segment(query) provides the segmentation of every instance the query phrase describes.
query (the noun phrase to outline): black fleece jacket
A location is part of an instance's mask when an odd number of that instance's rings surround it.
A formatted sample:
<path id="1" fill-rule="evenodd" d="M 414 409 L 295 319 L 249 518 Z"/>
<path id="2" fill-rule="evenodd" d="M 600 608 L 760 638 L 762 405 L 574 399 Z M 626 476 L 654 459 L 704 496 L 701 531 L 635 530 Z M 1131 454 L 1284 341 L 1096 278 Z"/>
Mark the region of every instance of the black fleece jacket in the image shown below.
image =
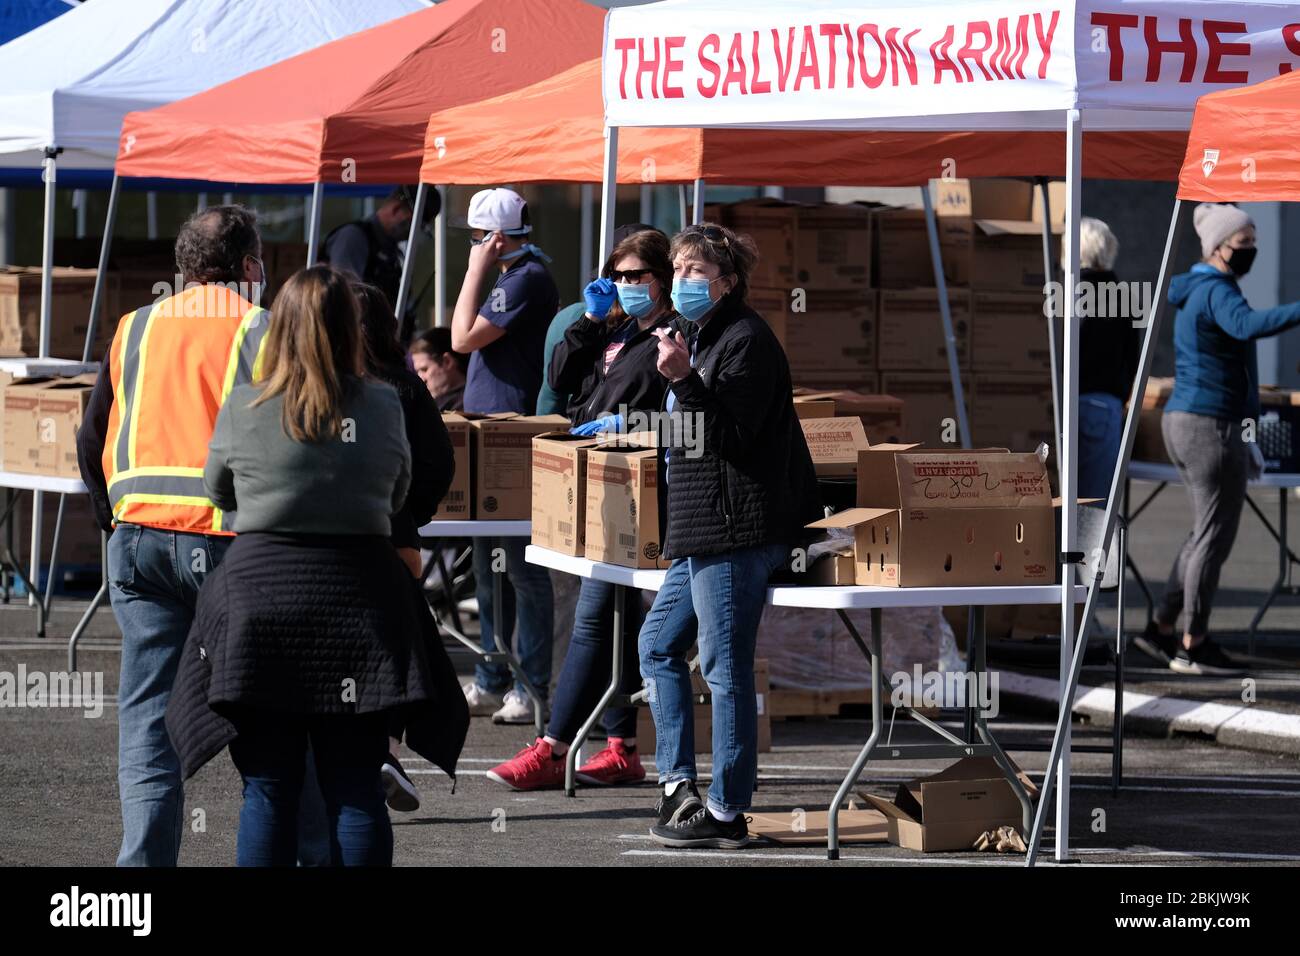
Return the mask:
<path id="1" fill-rule="evenodd" d="M 652 329 L 667 327 L 674 314 L 668 313 L 649 329 L 636 331 L 625 344 L 606 372 L 603 360 L 604 350 L 616 331 L 603 322 L 592 321 L 585 314 L 567 329 L 564 338 L 555 348 L 548 374 L 548 384 L 559 394 L 572 396 L 566 413 L 573 425 L 581 425 L 607 414 L 617 414 L 620 405 L 626 405 L 629 410 L 647 412 L 658 410 L 662 404 L 667 383 L 657 370 L 658 341 Z"/>

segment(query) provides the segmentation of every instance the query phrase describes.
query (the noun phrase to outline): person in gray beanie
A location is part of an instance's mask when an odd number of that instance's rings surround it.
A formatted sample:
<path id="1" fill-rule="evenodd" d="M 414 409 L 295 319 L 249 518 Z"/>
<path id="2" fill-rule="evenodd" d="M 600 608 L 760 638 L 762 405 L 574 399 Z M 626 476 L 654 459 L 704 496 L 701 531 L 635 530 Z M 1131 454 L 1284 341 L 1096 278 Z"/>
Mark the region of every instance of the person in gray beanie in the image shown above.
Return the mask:
<path id="1" fill-rule="evenodd" d="M 1239 288 L 1238 279 L 1249 271 L 1256 254 L 1256 229 L 1250 217 L 1236 205 L 1204 204 L 1195 208 L 1194 223 L 1204 260 L 1171 281 L 1168 300 L 1177 310 L 1174 329 L 1175 383 L 1161 422 L 1165 446 L 1190 496 L 1194 526 L 1174 562 L 1163 598 L 1150 625 L 1134 642 L 1143 652 L 1182 674 L 1238 675 L 1244 670 L 1208 637 L 1208 622 L 1222 567 L 1233 547 L 1249 478 L 1258 474 L 1263 460 L 1254 442 L 1259 410 L 1256 340 L 1278 334 L 1300 324 L 1300 302 L 1269 309 L 1252 309 Z M 1174 629 L 1183 611 L 1187 614 L 1180 639 Z"/>

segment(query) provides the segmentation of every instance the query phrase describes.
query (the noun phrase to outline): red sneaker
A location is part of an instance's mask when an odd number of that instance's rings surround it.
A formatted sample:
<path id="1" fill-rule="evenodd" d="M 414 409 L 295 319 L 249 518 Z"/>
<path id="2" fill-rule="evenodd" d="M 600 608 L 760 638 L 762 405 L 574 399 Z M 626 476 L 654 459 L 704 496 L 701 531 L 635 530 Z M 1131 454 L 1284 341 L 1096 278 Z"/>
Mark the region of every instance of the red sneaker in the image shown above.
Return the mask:
<path id="1" fill-rule="evenodd" d="M 535 743 L 519 751 L 512 759 L 501 764 L 485 773 L 489 779 L 518 791 L 562 788 L 565 775 L 565 760 L 553 754 L 551 746 L 542 739 L 537 737 Z"/>
<path id="2" fill-rule="evenodd" d="M 590 785 L 605 786 L 639 782 L 645 779 L 646 773 L 640 761 L 638 752 L 625 746 L 623 739 L 611 737 L 608 741 L 606 748 L 597 754 L 576 772 L 577 779 Z"/>

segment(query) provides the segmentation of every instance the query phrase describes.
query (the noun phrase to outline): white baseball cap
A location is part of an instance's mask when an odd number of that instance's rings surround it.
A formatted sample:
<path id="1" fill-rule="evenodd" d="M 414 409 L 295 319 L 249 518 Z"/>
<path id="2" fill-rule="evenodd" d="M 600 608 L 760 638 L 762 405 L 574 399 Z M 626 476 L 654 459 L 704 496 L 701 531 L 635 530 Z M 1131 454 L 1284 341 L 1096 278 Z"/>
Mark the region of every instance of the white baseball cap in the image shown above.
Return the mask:
<path id="1" fill-rule="evenodd" d="M 507 235 L 524 235 L 531 232 L 527 203 L 522 196 L 509 188 L 490 188 L 475 193 L 470 201 L 467 217 L 467 228 L 503 233 Z"/>

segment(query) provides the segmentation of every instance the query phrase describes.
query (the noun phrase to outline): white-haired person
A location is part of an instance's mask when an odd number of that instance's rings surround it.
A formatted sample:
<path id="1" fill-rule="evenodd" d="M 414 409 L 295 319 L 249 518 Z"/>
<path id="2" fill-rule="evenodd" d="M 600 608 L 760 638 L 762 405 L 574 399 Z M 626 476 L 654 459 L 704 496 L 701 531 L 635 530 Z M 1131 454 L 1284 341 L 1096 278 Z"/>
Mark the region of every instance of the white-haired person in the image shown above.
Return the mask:
<path id="1" fill-rule="evenodd" d="M 1132 325 L 1136 315 L 1110 315 L 1102 308 L 1094 308 L 1084 315 L 1080 331 L 1078 495 L 1082 497 L 1103 499 L 1108 495 L 1122 437 L 1125 403 L 1128 399 L 1140 356 L 1140 331 Z M 1107 224 L 1097 218 L 1083 217 L 1080 226 L 1080 285 L 1094 304 L 1130 300 L 1110 295 L 1118 281 L 1114 268 L 1120 244 Z"/>
<path id="2" fill-rule="evenodd" d="M 1175 384 L 1162 418 L 1163 443 L 1187 490 L 1192 508 L 1193 527 L 1174 563 L 1154 620 L 1134 644 L 1178 673 L 1228 675 L 1242 674 L 1242 668 L 1208 636 L 1208 624 L 1221 568 L 1232 550 L 1250 476 L 1259 472 L 1263 461 L 1248 429 L 1258 421 L 1259 406 L 1256 340 L 1278 334 L 1300 324 L 1300 302 L 1262 310 L 1250 307 L 1237 282 L 1249 271 L 1256 254 L 1256 231 L 1252 219 L 1235 205 L 1206 203 L 1195 208 L 1194 223 L 1204 259 L 1171 281 L 1167 300 L 1177 309 L 1174 328 Z M 1174 628 L 1185 611 L 1181 640 Z"/>

